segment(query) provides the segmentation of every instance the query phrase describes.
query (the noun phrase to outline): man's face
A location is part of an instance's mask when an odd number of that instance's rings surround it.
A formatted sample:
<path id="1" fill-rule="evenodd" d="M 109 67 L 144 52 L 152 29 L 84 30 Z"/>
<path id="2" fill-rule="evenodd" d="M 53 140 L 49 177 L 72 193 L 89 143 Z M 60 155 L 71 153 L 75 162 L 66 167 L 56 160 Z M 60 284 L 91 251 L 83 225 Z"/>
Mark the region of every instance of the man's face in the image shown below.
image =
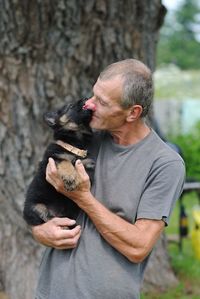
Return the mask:
<path id="1" fill-rule="evenodd" d="M 86 108 L 93 110 L 93 114 L 92 119 L 90 123 L 91 128 L 112 131 L 116 131 L 120 128 L 125 124 L 128 109 L 124 109 L 120 106 L 120 102 L 122 90 L 122 85 L 123 81 L 120 77 L 116 77 L 108 80 L 102 80 L 98 79 L 93 88 L 93 96 L 86 101 Z"/>

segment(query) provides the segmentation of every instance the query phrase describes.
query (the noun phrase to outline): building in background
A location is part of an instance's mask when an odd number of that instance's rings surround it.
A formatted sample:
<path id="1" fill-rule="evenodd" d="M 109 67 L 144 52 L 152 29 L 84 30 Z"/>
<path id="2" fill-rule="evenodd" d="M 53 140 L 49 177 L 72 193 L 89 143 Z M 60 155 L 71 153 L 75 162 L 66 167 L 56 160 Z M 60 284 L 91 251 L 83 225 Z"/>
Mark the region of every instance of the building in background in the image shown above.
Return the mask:
<path id="1" fill-rule="evenodd" d="M 155 117 L 162 131 L 166 135 L 174 135 L 183 134 L 187 133 L 192 130 L 196 123 L 200 121 L 200 101 L 197 99 L 189 99 L 181 100 L 183 101 L 172 99 L 168 100 L 154 101 L 154 109 Z"/>

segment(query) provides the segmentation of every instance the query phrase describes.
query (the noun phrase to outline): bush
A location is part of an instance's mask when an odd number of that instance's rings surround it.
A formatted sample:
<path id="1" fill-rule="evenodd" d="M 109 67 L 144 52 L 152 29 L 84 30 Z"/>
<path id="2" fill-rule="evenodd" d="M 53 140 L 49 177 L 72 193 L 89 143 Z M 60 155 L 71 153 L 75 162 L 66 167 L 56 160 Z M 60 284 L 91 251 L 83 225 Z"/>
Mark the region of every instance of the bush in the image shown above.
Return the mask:
<path id="1" fill-rule="evenodd" d="M 199 121 L 192 131 L 188 133 L 183 135 L 173 136 L 170 137 L 171 141 L 176 144 L 181 148 L 183 158 L 185 162 L 186 166 L 187 179 L 188 178 L 190 178 L 195 179 L 200 181 L 200 123 Z"/>

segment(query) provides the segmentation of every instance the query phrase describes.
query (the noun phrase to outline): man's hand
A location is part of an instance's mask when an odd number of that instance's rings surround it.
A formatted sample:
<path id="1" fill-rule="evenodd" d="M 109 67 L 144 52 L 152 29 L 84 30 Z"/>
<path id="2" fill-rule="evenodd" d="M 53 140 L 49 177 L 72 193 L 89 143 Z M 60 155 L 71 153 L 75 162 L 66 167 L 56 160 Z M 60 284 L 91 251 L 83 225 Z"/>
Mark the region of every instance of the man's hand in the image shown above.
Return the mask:
<path id="1" fill-rule="evenodd" d="M 49 221 L 43 224 L 36 226 L 32 227 L 32 232 L 35 239 L 40 243 L 46 246 L 52 247 L 58 249 L 69 249 L 74 248 L 77 246 L 81 233 L 81 228 L 79 225 L 72 229 L 66 229 L 69 227 L 75 224 L 75 220 L 72 220 L 68 218 L 54 218 Z"/>
<path id="2" fill-rule="evenodd" d="M 75 164 L 76 171 L 78 172 L 80 179 L 80 183 L 78 189 L 79 190 L 71 191 L 67 191 L 64 186 L 64 184 L 58 173 L 55 162 L 52 158 L 49 158 L 49 161 L 47 165 L 46 172 L 46 180 L 52 185 L 53 185 L 56 190 L 66 196 L 73 200 L 77 205 L 80 205 L 84 203 L 91 193 L 90 192 L 91 185 L 89 177 L 81 161 L 77 160 Z"/>

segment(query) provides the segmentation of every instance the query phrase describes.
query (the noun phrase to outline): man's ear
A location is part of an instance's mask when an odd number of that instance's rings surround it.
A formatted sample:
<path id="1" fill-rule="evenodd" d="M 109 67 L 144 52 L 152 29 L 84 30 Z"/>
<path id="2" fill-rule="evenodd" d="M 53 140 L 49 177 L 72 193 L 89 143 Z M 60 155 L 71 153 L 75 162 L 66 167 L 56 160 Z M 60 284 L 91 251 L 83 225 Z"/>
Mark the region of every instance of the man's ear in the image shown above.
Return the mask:
<path id="1" fill-rule="evenodd" d="M 131 122 L 138 119 L 141 116 L 143 109 L 141 105 L 133 105 L 129 110 L 128 112 L 127 119 L 128 122 Z"/>

